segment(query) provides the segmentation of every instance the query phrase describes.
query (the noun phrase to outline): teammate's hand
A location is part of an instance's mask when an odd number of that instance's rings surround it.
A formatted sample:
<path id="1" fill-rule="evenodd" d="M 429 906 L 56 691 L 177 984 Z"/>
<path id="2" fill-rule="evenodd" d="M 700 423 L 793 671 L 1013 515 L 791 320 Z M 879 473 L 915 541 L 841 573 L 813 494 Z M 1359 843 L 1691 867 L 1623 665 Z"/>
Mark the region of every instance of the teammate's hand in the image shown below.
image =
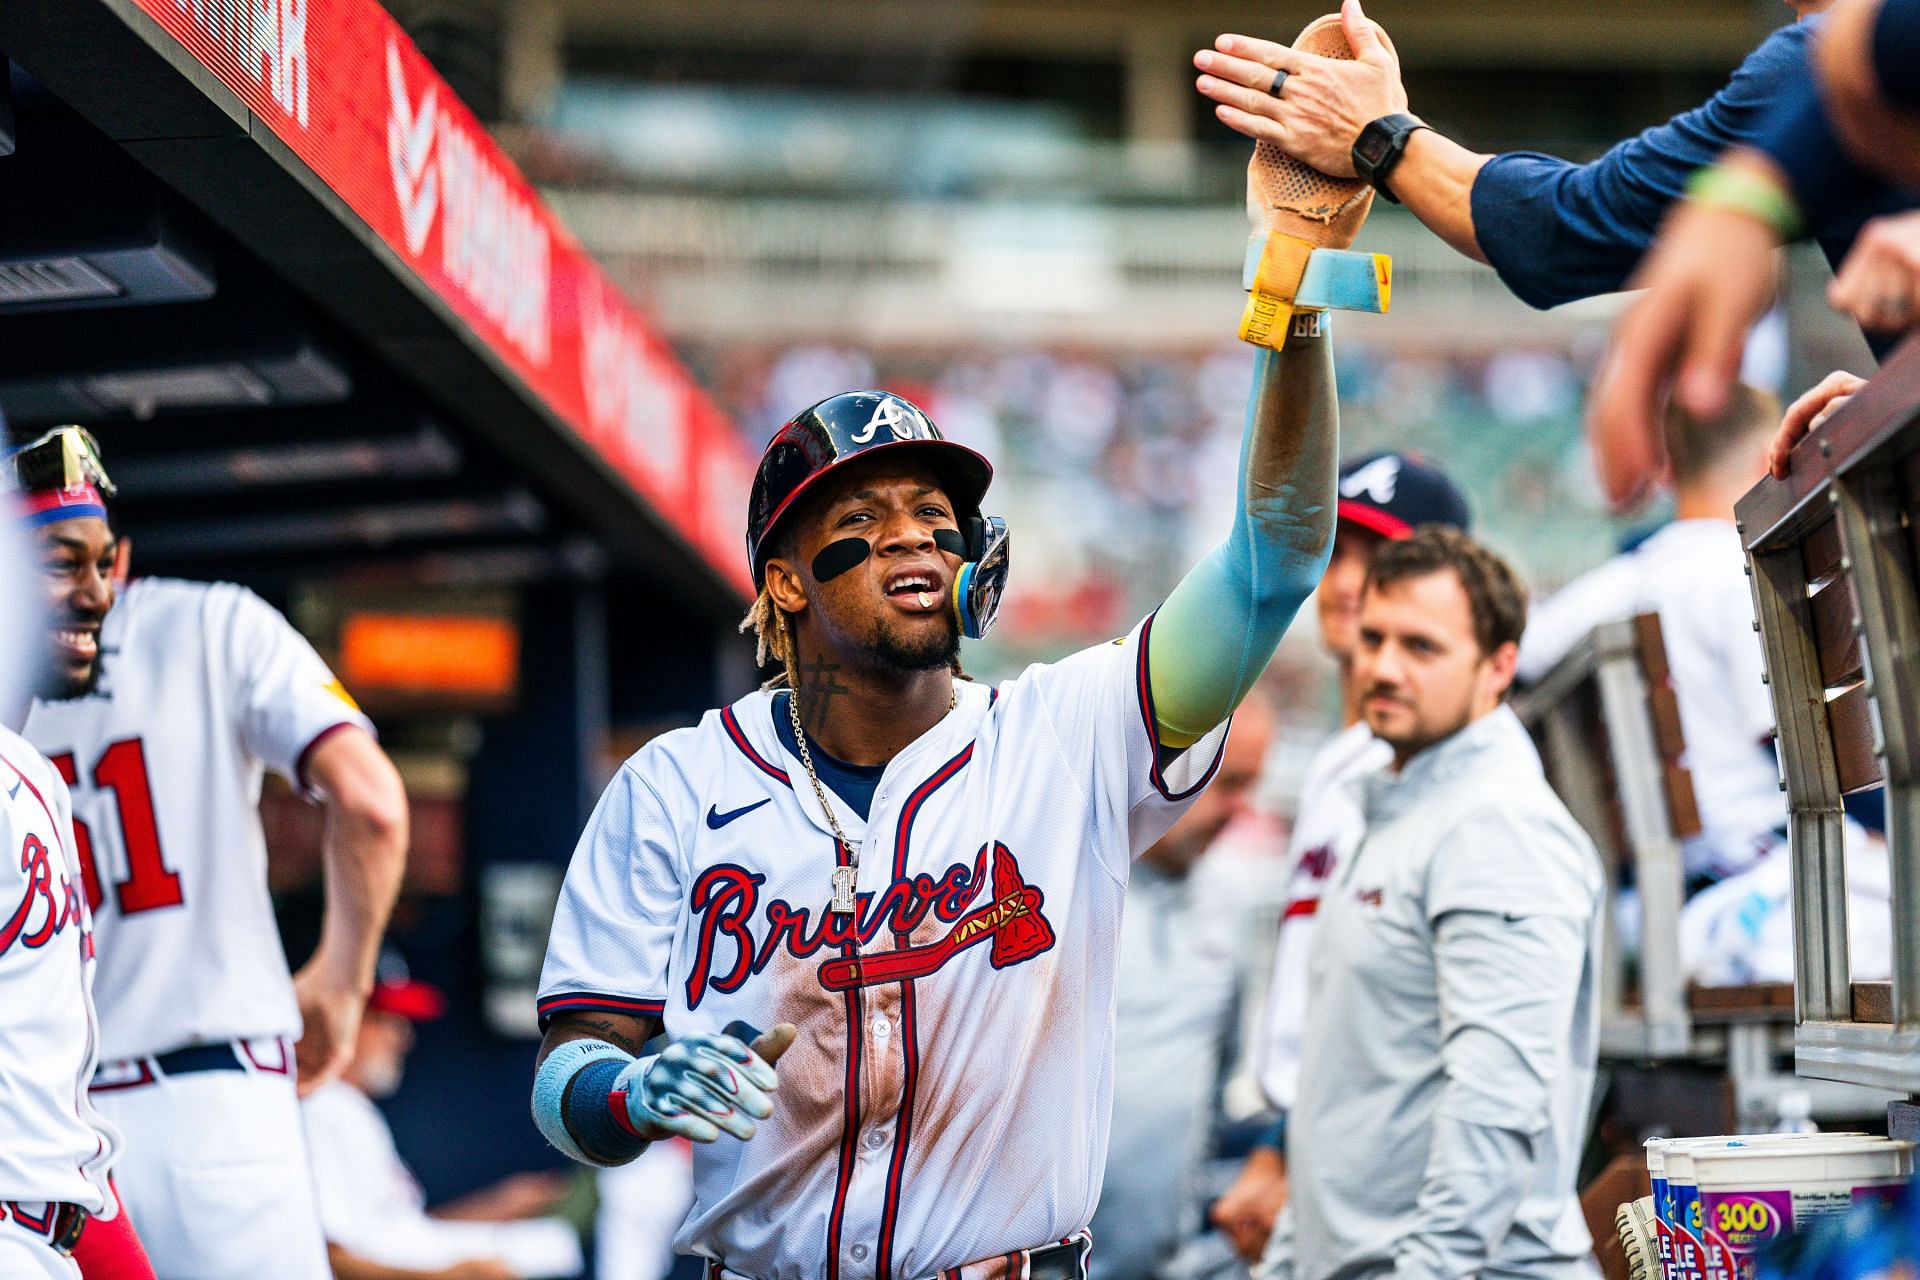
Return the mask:
<path id="1" fill-rule="evenodd" d="M 1842 369 L 1831 373 L 1818 384 L 1795 400 L 1787 409 L 1769 451 L 1770 471 L 1776 479 L 1785 479 L 1789 473 L 1791 451 L 1802 438 L 1820 426 L 1865 384 L 1866 379 Z"/>
<path id="2" fill-rule="evenodd" d="M 1225 124 L 1248 137 L 1271 142 L 1296 159 L 1333 177 L 1354 177 L 1350 150 L 1361 131 L 1376 118 L 1408 110 L 1398 57 L 1383 28 L 1364 15 L 1359 0 L 1344 0 L 1340 20 L 1355 60 L 1320 57 L 1275 42 L 1227 33 L 1217 38 L 1214 49 L 1196 52 L 1193 64 L 1204 73 L 1196 82 L 1197 90 L 1216 103 L 1215 114 Z M 1278 97 L 1268 92 L 1279 69 L 1289 72 Z"/>
<path id="3" fill-rule="evenodd" d="M 714 1142 L 724 1133 L 744 1141 L 756 1133 L 756 1121 L 772 1115 L 772 1096 L 779 1083 L 773 1063 L 792 1041 L 794 1027 L 781 1023 L 750 1046 L 734 1034 L 701 1034 L 677 1041 L 650 1063 L 635 1063 L 617 1078 L 614 1089 L 625 1090 L 630 1121 L 638 1132 L 651 1139 L 674 1135 L 704 1143 Z M 753 1035 L 746 1023 L 732 1023 L 727 1030 Z"/>
<path id="4" fill-rule="evenodd" d="M 1214 1203 L 1209 1212 L 1210 1221 L 1225 1234 L 1241 1259 L 1251 1265 L 1260 1260 L 1279 1214 L 1288 1199 L 1288 1183 L 1285 1164 L 1280 1152 L 1261 1146 L 1253 1151 L 1236 1180 Z"/>
<path id="5" fill-rule="evenodd" d="M 1669 390 L 1680 407 L 1698 419 L 1712 419 L 1725 410 L 1749 332 L 1776 296 L 1772 254 L 1778 243 L 1773 229 L 1749 213 L 1690 202 L 1676 206 L 1629 286 L 1646 292 L 1615 324 L 1611 350 L 1589 406 L 1588 430 L 1605 492 L 1616 509 L 1631 507 L 1645 495 L 1664 470 L 1665 454 L 1661 425 L 1663 404 Z M 1753 152 L 1721 163 L 1746 167 L 1763 180 L 1782 181 L 1771 162 Z"/>
<path id="6" fill-rule="evenodd" d="M 1828 301 L 1837 310 L 1851 317 L 1864 329 L 1880 332 L 1900 332 L 1920 323 L 1920 211 L 1911 211 L 1874 219 L 1866 223 L 1828 289 Z"/>
<path id="7" fill-rule="evenodd" d="M 340 972 L 324 953 L 317 953 L 294 977 L 294 989 L 303 1022 L 303 1033 L 295 1048 L 299 1095 L 303 1097 L 340 1075 L 351 1059 L 360 1022 L 368 995 L 366 988 Z"/>

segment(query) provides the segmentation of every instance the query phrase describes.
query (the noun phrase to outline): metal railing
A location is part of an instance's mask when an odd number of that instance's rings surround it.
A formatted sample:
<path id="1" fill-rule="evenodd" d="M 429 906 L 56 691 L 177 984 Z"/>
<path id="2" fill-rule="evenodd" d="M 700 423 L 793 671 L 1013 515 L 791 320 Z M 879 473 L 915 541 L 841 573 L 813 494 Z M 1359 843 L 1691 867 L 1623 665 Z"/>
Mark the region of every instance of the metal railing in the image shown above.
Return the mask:
<path id="1" fill-rule="evenodd" d="M 1920 337 L 1903 344 L 1862 391 L 1795 451 L 1788 480 L 1765 479 L 1743 498 L 1737 510 L 1764 648 L 1790 813 L 1796 972 L 1795 1063 L 1800 1075 L 1920 1093 L 1920 577 L 1916 577 L 1916 526 L 1920 524 Z M 1891 876 L 1892 972 L 1889 985 L 1851 982 L 1842 796 L 1885 782 Z"/>
<path id="2" fill-rule="evenodd" d="M 1600 964 L 1600 1057 L 1616 1063 L 1688 1062 L 1721 1066 L 1729 1085 L 1731 1110 L 1724 1123 L 1742 1132 L 1768 1128 L 1776 1121 L 1779 1094 L 1795 1089 L 1811 1092 L 1814 1113 L 1824 1120 L 1878 1115 L 1889 1099 L 1887 1094 L 1846 1084 L 1802 1081 L 1781 1066 L 1793 1047 L 1791 991 L 1783 985 L 1700 988 L 1689 983 L 1680 939 L 1686 887 L 1682 843 L 1701 829 L 1690 773 L 1684 765 L 1686 744 L 1658 615 L 1645 614 L 1597 627 L 1542 679 L 1515 698 L 1515 709 L 1536 739 L 1550 783 L 1600 851 L 1607 884 Z M 1637 946 L 1627 946 L 1616 916 L 1621 886 L 1630 880 L 1640 901 Z"/>
<path id="3" fill-rule="evenodd" d="M 1685 895 L 1681 841 L 1700 830 L 1690 777 L 1680 762 L 1684 744 L 1657 614 L 1644 614 L 1629 620 L 1600 625 L 1515 702 L 1515 709 L 1535 737 L 1551 784 L 1599 849 L 1607 881 L 1601 980 L 1601 1052 L 1609 1058 L 1642 1059 L 1693 1057 L 1697 1052 L 1679 949 L 1679 916 Z M 1615 913 L 1619 890 L 1629 874 L 1639 893 L 1641 921 L 1637 966 L 1621 940 Z"/>

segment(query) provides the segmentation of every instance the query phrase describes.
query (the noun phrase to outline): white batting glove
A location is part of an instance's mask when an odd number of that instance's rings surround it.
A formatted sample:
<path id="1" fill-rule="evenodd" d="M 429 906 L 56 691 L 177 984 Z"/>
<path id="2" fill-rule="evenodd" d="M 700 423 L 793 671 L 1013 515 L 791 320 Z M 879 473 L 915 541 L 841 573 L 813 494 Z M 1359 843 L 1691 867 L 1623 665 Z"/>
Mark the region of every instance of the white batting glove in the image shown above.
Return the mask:
<path id="1" fill-rule="evenodd" d="M 745 1023 L 735 1022 L 727 1028 L 755 1039 L 751 1048 L 741 1036 L 726 1033 L 694 1035 L 676 1042 L 655 1058 L 636 1061 L 618 1076 L 613 1089 L 624 1092 L 629 1119 L 635 1131 L 650 1139 L 675 1135 L 706 1144 L 717 1140 L 723 1132 L 744 1141 L 756 1133 L 756 1121 L 771 1116 L 778 1081 L 773 1062 L 792 1040 L 792 1028 L 784 1024 L 762 1037 Z"/>

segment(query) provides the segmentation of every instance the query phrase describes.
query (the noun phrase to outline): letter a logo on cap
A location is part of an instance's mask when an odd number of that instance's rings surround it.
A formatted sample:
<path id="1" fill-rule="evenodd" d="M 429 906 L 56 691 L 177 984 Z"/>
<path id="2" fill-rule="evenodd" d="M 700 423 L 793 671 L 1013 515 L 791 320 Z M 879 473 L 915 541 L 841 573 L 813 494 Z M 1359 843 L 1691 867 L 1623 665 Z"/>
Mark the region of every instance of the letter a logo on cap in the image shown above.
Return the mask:
<path id="1" fill-rule="evenodd" d="M 863 445 L 873 441 L 880 427 L 885 427 L 896 440 L 907 440 L 915 438 L 918 433 L 915 422 L 916 416 L 908 406 L 899 400 L 889 396 L 882 397 L 865 427 L 852 437 L 854 443 Z"/>
<path id="2" fill-rule="evenodd" d="M 1394 455 L 1385 455 L 1352 472 L 1339 484 L 1339 491 L 1342 496 L 1352 498 L 1366 493 L 1376 504 L 1385 505 L 1393 500 L 1400 471 L 1401 459 Z"/>

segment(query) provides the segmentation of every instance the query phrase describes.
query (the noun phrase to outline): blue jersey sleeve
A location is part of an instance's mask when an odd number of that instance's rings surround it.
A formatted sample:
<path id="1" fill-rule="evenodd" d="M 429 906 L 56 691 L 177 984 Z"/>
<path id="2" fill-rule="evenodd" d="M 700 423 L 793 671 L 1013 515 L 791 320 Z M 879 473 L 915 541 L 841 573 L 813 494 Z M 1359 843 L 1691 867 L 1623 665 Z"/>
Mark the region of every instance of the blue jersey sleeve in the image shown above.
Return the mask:
<path id="1" fill-rule="evenodd" d="M 1778 30 L 1748 56 L 1725 87 L 1702 105 L 1617 145 L 1597 160 L 1581 166 L 1533 151 L 1498 154 L 1481 169 L 1470 195 L 1477 240 L 1506 285 L 1529 305 L 1542 308 L 1622 288 L 1650 243 L 1669 205 L 1680 196 L 1691 173 L 1732 145 L 1757 138 L 1769 108 L 1797 84 L 1811 79 L 1807 60 L 1810 26 L 1798 23 Z"/>
<path id="2" fill-rule="evenodd" d="M 1766 114 L 1755 146 L 1773 158 L 1786 176 L 1804 217 L 1815 230 L 1850 218 L 1849 235 L 1864 218 L 1913 206 L 1920 194 L 1895 192 L 1847 153 L 1834 129 L 1811 74 L 1786 87 Z M 1895 107 L 1910 111 L 1920 105 L 1920 0 L 1885 0 L 1875 23 L 1872 52 L 1874 75 L 1881 94 Z"/>

